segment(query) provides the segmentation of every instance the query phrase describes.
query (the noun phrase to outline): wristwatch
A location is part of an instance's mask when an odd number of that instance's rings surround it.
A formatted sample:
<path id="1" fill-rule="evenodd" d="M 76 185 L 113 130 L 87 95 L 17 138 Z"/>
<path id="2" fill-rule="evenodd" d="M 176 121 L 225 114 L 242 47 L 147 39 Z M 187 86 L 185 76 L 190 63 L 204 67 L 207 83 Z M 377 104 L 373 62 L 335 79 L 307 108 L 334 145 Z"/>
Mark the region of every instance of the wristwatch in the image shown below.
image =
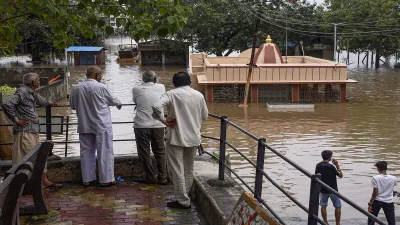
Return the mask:
<path id="1" fill-rule="evenodd" d="M 368 204 L 369 206 L 373 206 L 372 205 L 374 204 L 371 204 L 369 201 Z"/>

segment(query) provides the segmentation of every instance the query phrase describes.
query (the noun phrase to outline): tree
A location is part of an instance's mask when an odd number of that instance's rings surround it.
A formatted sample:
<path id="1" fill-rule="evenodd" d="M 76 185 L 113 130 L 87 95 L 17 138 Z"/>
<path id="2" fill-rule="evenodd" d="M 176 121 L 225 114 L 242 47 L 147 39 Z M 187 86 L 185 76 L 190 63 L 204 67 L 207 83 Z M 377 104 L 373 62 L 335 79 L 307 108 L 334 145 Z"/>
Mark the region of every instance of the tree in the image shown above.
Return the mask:
<path id="1" fill-rule="evenodd" d="M 147 39 L 153 35 L 163 37 L 178 32 L 187 21 L 186 15 L 191 12 L 188 7 L 182 6 L 180 0 L 90 0 L 77 0 L 73 1 L 67 0 L 28 0 L 24 1 L 12 0 L 3 0 L 0 4 L 0 48 L 3 53 L 10 54 L 14 51 L 17 45 L 23 40 L 23 36 L 18 32 L 16 28 L 22 21 L 34 18 L 46 25 L 49 26 L 54 36 L 53 46 L 59 49 L 63 49 L 72 43 L 77 35 L 82 34 L 86 38 L 93 38 L 93 27 L 102 27 L 108 35 L 112 34 L 114 30 L 111 26 L 107 26 L 100 16 L 111 17 L 119 17 L 118 25 L 123 27 L 138 41 L 141 39 Z M 78 13 L 69 13 L 74 10 Z"/>
<path id="2" fill-rule="evenodd" d="M 193 13 L 189 17 L 188 23 L 184 27 L 183 31 L 176 36 L 177 39 L 183 40 L 194 43 L 196 49 L 205 52 L 222 56 L 225 51 L 225 57 L 234 51 L 242 51 L 252 47 L 252 41 L 255 30 L 255 23 L 258 18 L 262 18 L 257 34 L 257 46 L 264 42 L 269 33 L 277 44 L 285 44 L 285 25 L 284 20 L 289 19 L 293 19 L 293 15 L 304 13 L 315 13 L 317 9 L 315 4 L 310 4 L 306 1 L 298 1 L 290 3 L 284 0 L 272 0 L 267 4 L 259 5 L 260 1 L 242 0 L 206 0 L 200 1 L 188 0 L 183 2 L 192 8 Z M 289 40 L 301 40 L 302 36 L 297 33 L 289 32 Z"/>
<path id="3" fill-rule="evenodd" d="M 400 16 L 399 1 L 395 0 L 349 0 L 345 1 L 337 0 L 326 0 L 325 3 L 327 10 L 325 14 L 325 21 L 332 23 L 338 23 L 338 35 L 342 41 L 339 46 L 340 49 L 347 49 L 347 41 L 349 44 L 349 52 L 375 51 L 376 55 L 375 63 L 375 67 L 379 68 L 379 60 L 381 56 L 388 57 L 398 52 L 400 45 L 400 20 L 398 19 Z"/>
<path id="4" fill-rule="evenodd" d="M 16 29 L 17 34 L 23 36 L 22 42 L 29 44 L 31 48 L 32 58 L 33 61 L 40 61 L 42 56 L 44 52 L 56 51 L 53 45 L 53 34 L 50 26 L 45 24 L 41 21 L 37 19 L 29 19 L 25 20 L 21 20 Z"/>

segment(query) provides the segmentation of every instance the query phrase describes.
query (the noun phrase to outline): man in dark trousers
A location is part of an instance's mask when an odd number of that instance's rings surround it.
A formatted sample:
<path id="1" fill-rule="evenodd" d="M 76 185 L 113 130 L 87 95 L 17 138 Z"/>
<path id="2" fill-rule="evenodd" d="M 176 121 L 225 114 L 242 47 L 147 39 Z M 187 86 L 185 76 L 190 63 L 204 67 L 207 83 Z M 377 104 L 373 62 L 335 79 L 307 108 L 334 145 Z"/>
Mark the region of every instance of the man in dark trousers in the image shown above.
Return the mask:
<path id="1" fill-rule="evenodd" d="M 337 180 L 336 176 L 342 179 L 343 174 L 339 166 L 338 160 L 332 159 L 333 152 L 328 150 L 324 150 L 321 154 L 323 161 L 317 164 L 315 174 L 321 174 L 321 180 L 333 189 L 338 191 Z M 320 196 L 320 200 L 321 212 L 324 222 L 328 224 L 326 208 L 328 204 L 328 199 L 330 198 L 335 209 L 335 215 L 336 225 L 340 225 L 341 209 L 341 199 L 323 187 L 321 187 Z M 332 160 L 333 165 L 329 163 Z"/>
<path id="2" fill-rule="evenodd" d="M 371 181 L 373 189 L 372 195 L 370 200 L 368 204 L 368 211 L 376 216 L 378 216 L 380 209 L 382 208 L 387 219 L 388 225 L 396 225 L 395 218 L 395 214 L 393 200 L 393 195 L 394 187 L 397 186 L 397 181 L 395 176 L 389 175 L 387 173 L 387 163 L 384 161 L 378 161 L 375 165 L 379 174 L 374 176 Z M 368 225 L 373 225 L 376 223 L 372 219 L 368 219 Z"/>

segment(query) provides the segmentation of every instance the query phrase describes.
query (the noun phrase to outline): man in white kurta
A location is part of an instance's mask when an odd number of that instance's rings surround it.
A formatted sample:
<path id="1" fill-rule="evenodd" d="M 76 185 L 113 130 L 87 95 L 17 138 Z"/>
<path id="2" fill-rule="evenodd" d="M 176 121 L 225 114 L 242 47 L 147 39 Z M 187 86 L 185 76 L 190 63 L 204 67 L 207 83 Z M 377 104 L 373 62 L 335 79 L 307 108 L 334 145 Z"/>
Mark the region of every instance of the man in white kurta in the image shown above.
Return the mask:
<path id="1" fill-rule="evenodd" d="M 121 104 L 119 100 L 113 96 L 105 85 L 100 83 L 102 76 L 101 69 L 96 66 L 90 66 L 87 70 L 87 80 L 76 85 L 71 92 L 70 101 L 70 107 L 77 111 L 78 121 L 78 129 L 80 144 L 80 151 L 81 165 L 83 185 L 89 186 L 91 182 L 97 180 L 96 173 L 96 150 L 97 150 L 99 173 L 99 181 L 101 186 L 108 186 L 116 184 L 114 174 L 114 162 L 113 143 L 112 124 L 109 106 L 116 106 L 120 110 Z"/>
<path id="2" fill-rule="evenodd" d="M 188 194 L 193 182 L 193 169 L 196 150 L 201 142 L 201 134 L 200 132 L 202 121 L 207 119 L 208 115 L 208 110 L 203 95 L 190 87 L 190 77 L 188 73 L 184 72 L 177 72 L 173 78 L 173 82 L 175 89 L 166 92 L 161 98 L 153 107 L 153 117 L 160 120 L 167 126 L 166 141 L 166 152 L 168 169 L 173 181 L 176 201 L 168 202 L 167 206 L 171 208 L 186 209 L 191 207 L 191 203 Z M 165 118 L 162 112 L 163 107 L 167 107 L 167 117 Z"/>

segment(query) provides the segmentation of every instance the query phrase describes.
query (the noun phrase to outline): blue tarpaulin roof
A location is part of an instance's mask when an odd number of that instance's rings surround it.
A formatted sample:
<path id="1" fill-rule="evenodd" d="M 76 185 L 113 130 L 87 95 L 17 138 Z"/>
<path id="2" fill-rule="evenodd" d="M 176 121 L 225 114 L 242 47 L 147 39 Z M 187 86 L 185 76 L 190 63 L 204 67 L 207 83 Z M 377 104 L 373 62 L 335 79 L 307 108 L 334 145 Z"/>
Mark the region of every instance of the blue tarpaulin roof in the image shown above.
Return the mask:
<path id="1" fill-rule="evenodd" d="M 96 52 L 101 51 L 104 47 L 85 46 L 71 46 L 67 48 L 67 52 Z"/>

